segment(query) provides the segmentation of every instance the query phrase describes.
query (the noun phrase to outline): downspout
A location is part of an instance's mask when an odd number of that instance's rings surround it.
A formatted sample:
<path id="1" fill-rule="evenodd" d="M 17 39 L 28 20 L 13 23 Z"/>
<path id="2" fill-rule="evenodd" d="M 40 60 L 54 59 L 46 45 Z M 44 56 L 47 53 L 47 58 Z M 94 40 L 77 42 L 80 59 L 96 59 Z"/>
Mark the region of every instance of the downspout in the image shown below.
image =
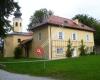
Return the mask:
<path id="1" fill-rule="evenodd" d="M 51 27 L 49 25 L 50 29 L 50 48 L 51 52 L 50 50 L 51 54 L 51 60 L 52 58 L 52 45 L 51 34 Z"/>

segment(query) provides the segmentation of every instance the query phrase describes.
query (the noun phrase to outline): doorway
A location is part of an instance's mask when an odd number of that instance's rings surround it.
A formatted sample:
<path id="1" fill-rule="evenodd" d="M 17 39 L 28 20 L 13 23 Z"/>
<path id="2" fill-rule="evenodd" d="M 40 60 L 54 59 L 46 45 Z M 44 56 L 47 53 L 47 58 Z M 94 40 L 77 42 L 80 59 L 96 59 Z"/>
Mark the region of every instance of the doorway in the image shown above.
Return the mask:
<path id="1" fill-rule="evenodd" d="M 77 49 L 75 48 L 74 47 L 72 57 L 77 57 Z"/>

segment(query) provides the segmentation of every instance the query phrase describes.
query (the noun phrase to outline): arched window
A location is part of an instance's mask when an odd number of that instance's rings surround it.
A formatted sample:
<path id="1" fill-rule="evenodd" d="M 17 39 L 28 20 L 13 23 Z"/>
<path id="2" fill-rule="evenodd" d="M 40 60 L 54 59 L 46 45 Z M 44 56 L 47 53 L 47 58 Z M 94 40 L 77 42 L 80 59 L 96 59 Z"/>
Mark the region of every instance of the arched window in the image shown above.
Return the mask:
<path id="1" fill-rule="evenodd" d="M 16 21 L 15 26 L 18 26 L 18 22 L 17 23 Z"/>
<path id="2" fill-rule="evenodd" d="M 22 25 L 22 23 L 20 23 L 20 28 Z"/>

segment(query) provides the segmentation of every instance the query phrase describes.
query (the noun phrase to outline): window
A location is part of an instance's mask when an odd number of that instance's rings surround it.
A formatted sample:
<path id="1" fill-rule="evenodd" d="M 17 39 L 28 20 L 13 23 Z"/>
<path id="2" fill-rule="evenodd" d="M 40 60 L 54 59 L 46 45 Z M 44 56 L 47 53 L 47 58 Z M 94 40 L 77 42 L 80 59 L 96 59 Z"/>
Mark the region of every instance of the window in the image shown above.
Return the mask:
<path id="1" fill-rule="evenodd" d="M 15 25 L 18 26 L 18 22 L 16 22 Z"/>
<path id="2" fill-rule="evenodd" d="M 89 35 L 86 35 L 86 41 L 89 41 Z"/>
<path id="3" fill-rule="evenodd" d="M 22 42 L 21 41 L 20 37 L 18 40 L 18 43 Z"/>
<path id="4" fill-rule="evenodd" d="M 58 53 L 63 53 L 63 48 L 57 48 L 57 53 L 60 54 Z"/>
<path id="5" fill-rule="evenodd" d="M 77 35 L 78 34 L 74 33 L 72 35 L 72 40 L 77 40 Z"/>
<path id="6" fill-rule="evenodd" d="M 65 27 L 68 23 L 67 21 L 64 21 L 64 22 Z"/>
<path id="7" fill-rule="evenodd" d="M 41 33 L 39 32 L 38 36 L 38 40 L 41 40 Z"/>
<path id="8" fill-rule="evenodd" d="M 20 28 L 22 26 L 21 22 L 20 24 Z"/>
<path id="9" fill-rule="evenodd" d="M 59 32 L 59 34 L 58 38 L 60 39 L 64 39 L 64 32 Z"/>

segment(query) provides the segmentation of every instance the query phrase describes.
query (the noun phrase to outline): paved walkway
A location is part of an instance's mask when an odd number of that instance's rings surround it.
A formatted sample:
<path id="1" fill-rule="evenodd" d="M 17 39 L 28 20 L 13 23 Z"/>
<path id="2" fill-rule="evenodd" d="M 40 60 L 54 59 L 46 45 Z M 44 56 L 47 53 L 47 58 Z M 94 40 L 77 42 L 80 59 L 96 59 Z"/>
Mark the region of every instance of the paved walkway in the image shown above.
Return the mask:
<path id="1" fill-rule="evenodd" d="M 10 61 L 4 62 L 0 62 L 0 64 L 5 63 L 28 63 L 39 62 L 48 61 L 52 61 L 50 60 L 38 60 L 28 61 L 24 60 L 26 61 L 12 61 L 8 62 Z"/>
<path id="2" fill-rule="evenodd" d="M 27 75 L 19 74 L 11 73 L 0 69 L 0 80 L 53 80 L 55 79 L 41 77 L 35 77 Z"/>

